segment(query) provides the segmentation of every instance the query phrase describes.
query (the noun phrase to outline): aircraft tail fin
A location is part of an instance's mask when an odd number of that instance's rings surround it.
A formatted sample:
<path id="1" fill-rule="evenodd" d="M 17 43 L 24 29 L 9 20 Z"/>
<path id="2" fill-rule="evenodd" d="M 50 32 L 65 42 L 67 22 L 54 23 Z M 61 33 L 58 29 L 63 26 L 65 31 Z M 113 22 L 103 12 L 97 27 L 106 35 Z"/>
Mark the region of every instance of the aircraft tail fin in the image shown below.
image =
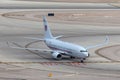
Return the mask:
<path id="1" fill-rule="evenodd" d="M 53 37 L 51 33 L 50 28 L 49 28 L 47 20 L 45 16 L 43 16 L 43 21 L 44 25 L 45 33 L 44 37 L 48 39 L 52 39 Z"/>

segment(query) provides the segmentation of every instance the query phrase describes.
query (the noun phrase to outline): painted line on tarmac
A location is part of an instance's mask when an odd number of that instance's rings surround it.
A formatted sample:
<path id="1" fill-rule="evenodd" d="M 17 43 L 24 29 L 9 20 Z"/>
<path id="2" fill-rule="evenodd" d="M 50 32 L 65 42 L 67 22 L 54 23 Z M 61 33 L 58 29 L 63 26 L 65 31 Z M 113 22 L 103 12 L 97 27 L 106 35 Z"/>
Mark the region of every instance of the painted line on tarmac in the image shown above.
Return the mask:
<path id="1" fill-rule="evenodd" d="M 67 63 L 67 64 L 76 65 L 84 64 L 85 63 L 75 62 L 0 62 L 0 64 L 36 64 L 49 65 L 57 65 Z M 84 62 L 87 63 L 120 63 L 120 61 L 87 61 L 89 62 Z"/>
<path id="2" fill-rule="evenodd" d="M 120 62 L 120 61 L 114 60 L 108 57 L 109 56 L 104 56 L 103 54 L 99 53 L 100 50 L 111 47 L 116 46 L 120 46 L 120 45 L 111 45 L 113 46 L 109 46 L 101 48 L 95 51 L 96 54 L 106 59 L 111 61 L 112 62 Z"/>

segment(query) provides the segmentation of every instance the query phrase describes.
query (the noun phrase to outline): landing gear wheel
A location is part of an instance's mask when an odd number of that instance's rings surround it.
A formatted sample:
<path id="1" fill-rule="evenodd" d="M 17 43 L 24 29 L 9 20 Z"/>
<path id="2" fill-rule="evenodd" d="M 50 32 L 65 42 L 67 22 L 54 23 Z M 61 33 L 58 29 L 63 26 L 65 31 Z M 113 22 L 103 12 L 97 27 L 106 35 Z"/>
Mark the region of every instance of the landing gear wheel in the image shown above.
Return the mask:
<path id="1" fill-rule="evenodd" d="M 82 63 L 84 63 L 84 58 L 81 58 L 80 61 Z"/>
<path id="2" fill-rule="evenodd" d="M 83 60 L 86 60 L 86 58 L 83 58 Z"/>
<path id="3" fill-rule="evenodd" d="M 84 63 L 84 60 L 79 61 L 82 63 Z"/>

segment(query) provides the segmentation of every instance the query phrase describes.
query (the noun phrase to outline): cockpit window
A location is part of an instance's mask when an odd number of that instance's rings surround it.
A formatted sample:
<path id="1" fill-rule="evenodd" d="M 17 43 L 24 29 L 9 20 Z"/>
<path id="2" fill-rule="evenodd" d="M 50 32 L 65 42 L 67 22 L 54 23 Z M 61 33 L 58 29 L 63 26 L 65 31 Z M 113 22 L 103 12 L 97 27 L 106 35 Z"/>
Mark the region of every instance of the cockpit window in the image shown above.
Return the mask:
<path id="1" fill-rule="evenodd" d="M 80 52 L 87 52 L 87 50 L 80 50 Z"/>

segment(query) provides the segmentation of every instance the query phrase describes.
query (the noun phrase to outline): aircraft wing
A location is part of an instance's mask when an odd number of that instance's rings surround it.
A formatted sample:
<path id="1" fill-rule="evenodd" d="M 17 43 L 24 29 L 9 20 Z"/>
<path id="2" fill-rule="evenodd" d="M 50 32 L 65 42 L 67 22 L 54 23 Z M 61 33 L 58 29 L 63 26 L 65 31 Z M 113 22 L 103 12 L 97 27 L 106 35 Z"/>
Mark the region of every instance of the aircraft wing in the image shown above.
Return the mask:
<path id="1" fill-rule="evenodd" d="M 29 37 L 25 37 L 24 38 L 31 39 L 43 41 L 45 40 L 40 38 Z"/>
<path id="2" fill-rule="evenodd" d="M 44 49 L 34 48 L 30 48 L 18 47 L 10 46 L 8 42 L 7 41 L 8 47 L 16 49 L 20 49 L 27 50 L 32 50 L 43 51 L 48 52 L 52 52 L 52 50 Z"/>
<path id="3" fill-rule="evenodd" d="M 30 50 L 37 51 L 49 52 L 53 52 L 56 51 L 60 53 L 68 55 L 66 54 L 68 53 L 60 50 L 55 50 L 45 49 L 33 48 L 27 48 L 23 47 L 20 45 L 16 43 L 12 42 L 12 43 L 17 46 L 19 47 L 12 46 L 8 43 L 10 42 L 7 42 L 8 47 L 15 49 Z"/>
<path id="4" fill-rule="evenodd" d="M 43 49 L 33 48 L 27 48 L 15 47 L 10 47 L 13 48 L 18 49 L 31 50 L 44 51 L 48 52 L 52 52 L 52 50 Z"/>
<path id="5" fill-rule="evenodd" d="M 86 49 L 89 49 L 102 46 L 108 44 L 109 42 L 109 37 L 107 35 L 106 38 L 104 42 L 96 45 L 86 47 Z"/>
<path id="6" fill-rule="evenodd" d="M 62 35 L 54 37 L 56 39 L 58 39 L 64 36 Z"/>

